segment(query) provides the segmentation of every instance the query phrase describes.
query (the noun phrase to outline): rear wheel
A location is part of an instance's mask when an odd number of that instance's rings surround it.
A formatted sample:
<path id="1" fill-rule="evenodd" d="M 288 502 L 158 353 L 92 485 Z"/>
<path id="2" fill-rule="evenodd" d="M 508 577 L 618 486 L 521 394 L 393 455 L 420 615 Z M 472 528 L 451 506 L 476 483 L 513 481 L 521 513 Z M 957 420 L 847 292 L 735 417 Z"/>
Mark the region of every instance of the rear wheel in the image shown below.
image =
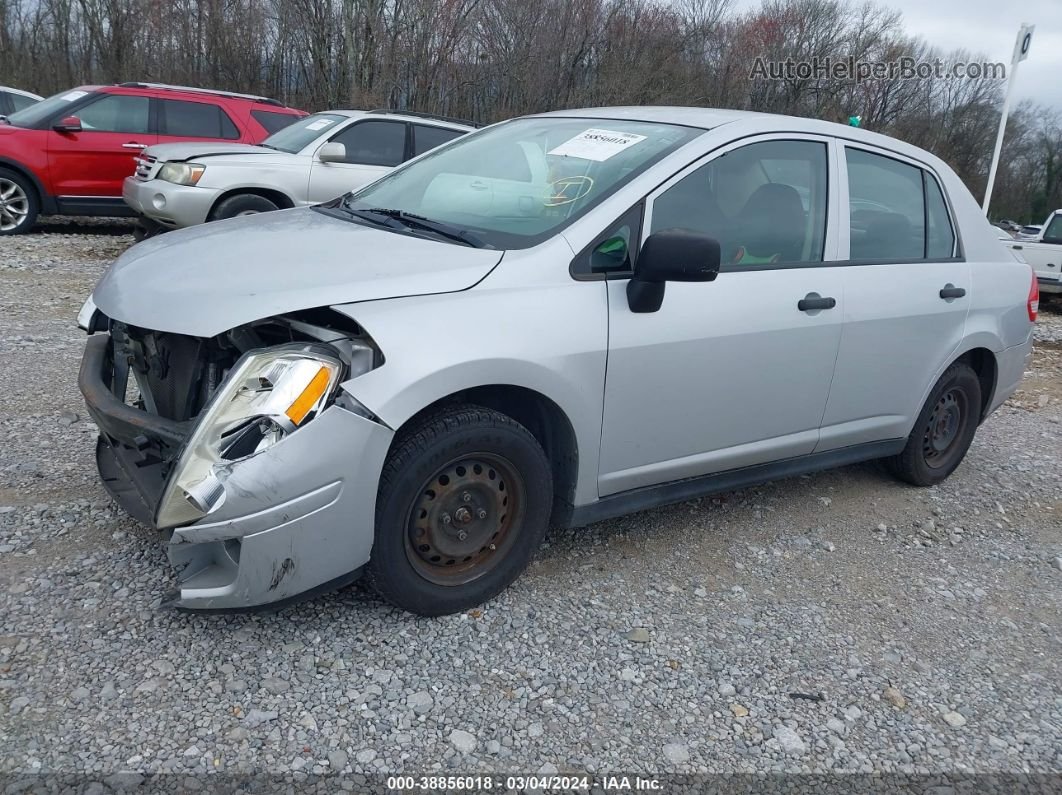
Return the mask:
<path id="1" fill-rule="evenodd" d="M 0 235 L 11 235 L 25 233 L 33 227 L 39 211 L 38 197 L 35 188 L 26 177 L 12 170 L 0 168 Z"/>
<path id="2" fill-rule="evenodd" d="M 391 603 L 417 614 L 435 616 L 464 610 L 488 600 L 505 588 L 525 569 L 545 534 L 552 503 L 552 481 L 548 460 L 535 438 L 521 425 L 504 414 L 481 407 L 466 405 L 445 409 L 418 422 L 398 437 L 386 462 L 378 494 L 375 538 L 367 575 L 379 593 Z"/>
<path id="3" fill-rule="evenodd" d="M 255 194 L 239 194 L 225 199 L 218 204 L 211 215 L 211 220 L 218 220 L 273 211 L 279 209 L 278 205 L 270 200 Z"/>
<path id="4" fill-rule="evenodd" d="M 922 409 L 903 451 L 886 462 L 893 474 L 900 479 L 918 486 L 934 485 L 944 480 L 958 467 L 970 446 L 977 428 L 982 402 L 980 381 L 970 366 L 963 362 L 957 362 L 947 369 L 934 387 Z"/>

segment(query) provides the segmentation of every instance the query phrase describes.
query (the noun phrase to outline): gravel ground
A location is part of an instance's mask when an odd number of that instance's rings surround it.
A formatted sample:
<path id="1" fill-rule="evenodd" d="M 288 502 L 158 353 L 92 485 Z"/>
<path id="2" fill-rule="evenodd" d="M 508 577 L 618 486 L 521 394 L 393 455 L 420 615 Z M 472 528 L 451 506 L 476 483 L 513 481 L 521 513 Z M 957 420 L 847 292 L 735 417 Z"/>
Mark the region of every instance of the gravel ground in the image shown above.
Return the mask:
<path id="1" fill-rule="evenodd" d="M 1062 315 L 1045 307 L 1037 332 L 1037 355 L 1023 390 L 982 427 L 965 462 L 947 484 L 926 490 L 899 485 L 870 464 L 803 477 L 551 535 L 533 567 L 514 587 L 479 611 L 428 621 L 389 608 L 357 586 L 275 614 L 204 616 L 157 609 L 175 583 L 158 538 L 117 511 L 97 482 L 92 461 L 94 427 L 87 421 L 75 382 L 83 337 L 73 326 L 77 308 L 108 262 L 132 242 L 127 225 L 63 223 L 26 237 L 0 239 L 0 611 L 0 773 L 67 772 L 106 777 L 122 771 L 321 773 L 540 772 L 659 774 L 670 772 L 1062 773 L 1062 499 Z"/>

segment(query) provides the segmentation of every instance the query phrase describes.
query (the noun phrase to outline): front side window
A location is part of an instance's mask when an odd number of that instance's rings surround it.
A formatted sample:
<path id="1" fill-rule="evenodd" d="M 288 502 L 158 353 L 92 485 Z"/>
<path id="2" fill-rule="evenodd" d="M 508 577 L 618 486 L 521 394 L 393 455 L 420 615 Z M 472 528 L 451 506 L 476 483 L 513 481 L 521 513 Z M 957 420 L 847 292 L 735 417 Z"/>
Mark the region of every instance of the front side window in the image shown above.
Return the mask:
<path id="1" fill-rule="evenodd" d="M 692 172 L 658 196 L 653 205 L 650 232 L 674 227 L 706 234 L 720 242 L 722 270 L 739 270 L 769 267 L 779 263 L 814 263 L 823 261 L 827 206 L 827 149 L 825 143 L 809 141 L 767 141 L 752 144 L 727 152 Z"/>
<path id="2" fill-rule="evenodd" d="M 919 260 L 925 258 L 926 236 L 924 188 L 921 169 L 892 158 L 846 147 L 850 204 L 850 257 L 855 260 L 882 259 L 901 261 Z"/>
<path id="3" fill-rule="evenodd" d="M 239 139 L 239 133 L 233 122 L 223 110 L 216 105 L 204 103 L 162 99 L 160 103 L 160 134 L 190 138 Z"/>
<path id="4" fill-rule="evenodd" d="M 697 128 L 629 120 L 540 117 L 512 120 L 463 137 L 403 167 L 345 198 L 341 206 L 351 209 L 388 208 L 422 216 L 470 231 L 494 248 L 528 249 L 558 232 L 667 155 L 706 131 Z"/>
<path id="5" fill-rule="evenodd" d="M 149 115 L 150 99 L 146 97 L 110 94 L 106 95 L 88 105 L 81 108 L 76 112 L 85 131 L 133 133 L 147 133 L 149 129 Z"/>
<path id="6" fill-rule="evenodd" d="M 373 121 L 358 122 L 345 129 L 332 138 L 333 142 L 343 144 L 346 150 L 345 162 L 352 164 L 394 167 L 405 160 L 406 138 L 406 126 L 405 122 Z"/>

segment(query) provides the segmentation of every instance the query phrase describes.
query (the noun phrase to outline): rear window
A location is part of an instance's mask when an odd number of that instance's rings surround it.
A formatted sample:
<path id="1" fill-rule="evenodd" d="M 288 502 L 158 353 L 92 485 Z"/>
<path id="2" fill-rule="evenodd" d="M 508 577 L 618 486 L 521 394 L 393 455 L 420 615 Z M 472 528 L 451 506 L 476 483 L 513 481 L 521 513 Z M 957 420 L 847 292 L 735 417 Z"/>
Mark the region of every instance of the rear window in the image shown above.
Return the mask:
<path id="1" fill-rule="evenodd" d="M 15 112 L 25 109 L 37 103 L 39 100 L 19 94 L 11 93 L 9 97 Z"/>
<path id="2" fill-rule="evenodd" d="M 160 114 L 159 122 L 161 135 L 191 138 L 238 139 L 241 135 L 232 120 L 219 106 L 207 103 L 162 99 L 159 106 Z"/>
<path id="3" fill-rule="evenodd" d="M 454 139 L 464 134 L 462 131 L 433 126 L 421 125 L 413 125 L 414 135 L 414 156 L 422 154 Z"/>
<path id="4" fill-rule="evenodd" d="M 294 114 L 288 114 L 256 109 L 251 112 L 252 117 L 271 135 L 276 132 L 283 129 L 301 118 Z"/>

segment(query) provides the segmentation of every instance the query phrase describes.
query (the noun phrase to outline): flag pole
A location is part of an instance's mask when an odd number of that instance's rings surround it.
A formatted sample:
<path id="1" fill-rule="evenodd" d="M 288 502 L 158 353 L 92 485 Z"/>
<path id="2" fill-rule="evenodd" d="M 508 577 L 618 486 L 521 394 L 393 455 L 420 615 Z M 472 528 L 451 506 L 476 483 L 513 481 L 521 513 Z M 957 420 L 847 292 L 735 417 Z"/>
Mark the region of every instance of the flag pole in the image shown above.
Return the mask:
<path id="1" fill-rule="evenodd" d="M 1006 90 L 987 183 L 982 208 L 985 215 L 987 217 L 995 180 L 1008 117 L 1012 92 L 1020 62 L 1026 58 L 1031 44 L 1032 34 L 1035 26 L 1023 24 L 1019 31 L 1011 64 L 1011 70 L 1008 76 Z"/>

